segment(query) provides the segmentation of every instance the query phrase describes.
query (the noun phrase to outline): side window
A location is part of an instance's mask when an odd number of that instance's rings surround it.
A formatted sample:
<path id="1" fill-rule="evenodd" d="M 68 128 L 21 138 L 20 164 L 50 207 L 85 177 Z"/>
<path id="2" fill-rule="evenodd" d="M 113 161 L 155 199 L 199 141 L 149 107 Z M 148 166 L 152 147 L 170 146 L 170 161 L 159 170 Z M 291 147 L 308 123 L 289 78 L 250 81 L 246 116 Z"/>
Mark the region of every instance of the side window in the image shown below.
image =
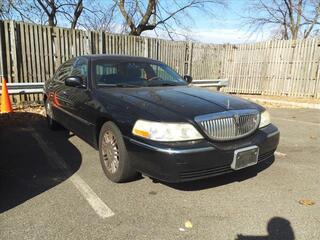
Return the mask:
<path id="1" fill-rule="evenodd" d="M 70 61 L 65 62 L 58 70 L 54 77 L 54 81 L 57 81 L 61 83 L 64 83 L 66 77 L 69 76 L 73 62 L 73 60 L 68 60 Z"/>
<path id="2" fill-rule="evenodd" d="M 154 71 L 155 75 L 158 77 L 162 78 L 163 80 L 174 81 L 175 81 L 175 78 L 166 71 L 160 66 L 158 65 L 154 65 L 152 64 L 151 66 Z"/>
<path id="3" fill-rule="evenodd" d="M 106 64 L 102 63 L 104 64 L 97 64 L 96 67 L 96 71 L 95 71 L 98 77 L 99 76 L 111 74 L 117 74 L 117 69 L 116 65 L 112 64 Z"/>
<path id="4" fill-rule="evenodd" d="M 127 79 L 130 79 L 132 81 L 139 81 L 146 76 L 145 70 L 142 68 L 141 64 L 129 63 L 126 65 L 126 69 L 124 73 L 126 75 Z"/>
<path id="5" fill-rule="evenodd" d="M 118 68 L 117 67 L 115 64 L 101 63 L 103 64 L 99 64 L 95 65 L 95 75 L 96 83 L 97 85 L 102 84 L 114 84 L 118 82 L 119 82 Z"/>
<path id="6" fill-rule="evenodd" d="M 74 62 L 71 73 L 69 74 L 72 76 L 78 76 L 82 78 L 84 86 L 85 85 L 87 85 L 88 73 L 88 60 L 85 58 L 79 58 Z"/>

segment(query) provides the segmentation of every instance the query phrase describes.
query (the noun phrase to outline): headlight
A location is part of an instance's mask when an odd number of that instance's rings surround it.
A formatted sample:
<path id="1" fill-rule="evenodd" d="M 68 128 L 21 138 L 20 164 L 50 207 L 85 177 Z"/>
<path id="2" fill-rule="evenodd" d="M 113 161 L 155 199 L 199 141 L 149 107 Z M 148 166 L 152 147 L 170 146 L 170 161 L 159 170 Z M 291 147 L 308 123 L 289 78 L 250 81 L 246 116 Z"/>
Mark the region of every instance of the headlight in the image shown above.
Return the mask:
<path id="1" fill-rule="evenodd" d="M 182 141 L 202 139 L 203 137 L 195 128 L 194 126 L 188 123 L 169 123 L 155 122 L 143 120 L 137 120 L 133 128 L 132 133 L 137 136 L 157 141 L 169 142 L 176 141 Z"/>
<path id="2" fill-rule="evenodd" d="M 270 115 L 268 111 L 265 111 L 261 113 L 261 118 L 259 128 L 265 127 L 266 126 L 270 124 L 271 122 Z"/>

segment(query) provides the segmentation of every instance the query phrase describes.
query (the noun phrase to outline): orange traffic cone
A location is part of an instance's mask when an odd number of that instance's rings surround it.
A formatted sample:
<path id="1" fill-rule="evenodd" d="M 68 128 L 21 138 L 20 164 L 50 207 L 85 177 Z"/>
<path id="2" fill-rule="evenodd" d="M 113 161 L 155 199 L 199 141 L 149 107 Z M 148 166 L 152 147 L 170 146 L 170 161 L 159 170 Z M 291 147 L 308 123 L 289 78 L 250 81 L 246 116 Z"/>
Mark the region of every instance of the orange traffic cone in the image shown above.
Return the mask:
<path id="1" fill-rule="evenodd" d="M 1 104 L 1 113 L 8 113 L 13 112 L 11 102 L 9 96 L 7 87 L 5 79 L 3 79 L 2 83 L 2 87 Z"/>

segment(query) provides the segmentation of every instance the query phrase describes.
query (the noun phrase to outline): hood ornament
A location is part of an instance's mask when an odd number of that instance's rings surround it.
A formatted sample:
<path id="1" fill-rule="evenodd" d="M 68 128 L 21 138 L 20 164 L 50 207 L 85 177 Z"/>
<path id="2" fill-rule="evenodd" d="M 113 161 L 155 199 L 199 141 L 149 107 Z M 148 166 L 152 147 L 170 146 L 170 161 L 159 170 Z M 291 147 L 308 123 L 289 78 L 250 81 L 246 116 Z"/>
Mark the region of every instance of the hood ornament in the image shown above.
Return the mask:
<path id="1" fill-rule="evenodd" d="M 227 100 L 227 110 L 231 109 L 230 108 L 230 102 L 228 98 Z"/>

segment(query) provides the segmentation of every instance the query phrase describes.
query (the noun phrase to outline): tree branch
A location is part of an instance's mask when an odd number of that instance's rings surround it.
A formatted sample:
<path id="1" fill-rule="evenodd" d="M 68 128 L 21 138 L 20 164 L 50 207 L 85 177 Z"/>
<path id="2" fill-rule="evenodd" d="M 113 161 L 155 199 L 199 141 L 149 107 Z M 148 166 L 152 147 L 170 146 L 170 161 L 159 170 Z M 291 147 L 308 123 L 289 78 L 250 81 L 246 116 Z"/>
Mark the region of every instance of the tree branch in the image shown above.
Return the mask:
<path id="1" fill-rule="evenodd" d="M 71 29 L 75 29 L 76 26 L 79 18 L 84 8 L 83 7 L 83 0 L 79 0 L 74 11 L 73 17 L 71 25 Z"/>

